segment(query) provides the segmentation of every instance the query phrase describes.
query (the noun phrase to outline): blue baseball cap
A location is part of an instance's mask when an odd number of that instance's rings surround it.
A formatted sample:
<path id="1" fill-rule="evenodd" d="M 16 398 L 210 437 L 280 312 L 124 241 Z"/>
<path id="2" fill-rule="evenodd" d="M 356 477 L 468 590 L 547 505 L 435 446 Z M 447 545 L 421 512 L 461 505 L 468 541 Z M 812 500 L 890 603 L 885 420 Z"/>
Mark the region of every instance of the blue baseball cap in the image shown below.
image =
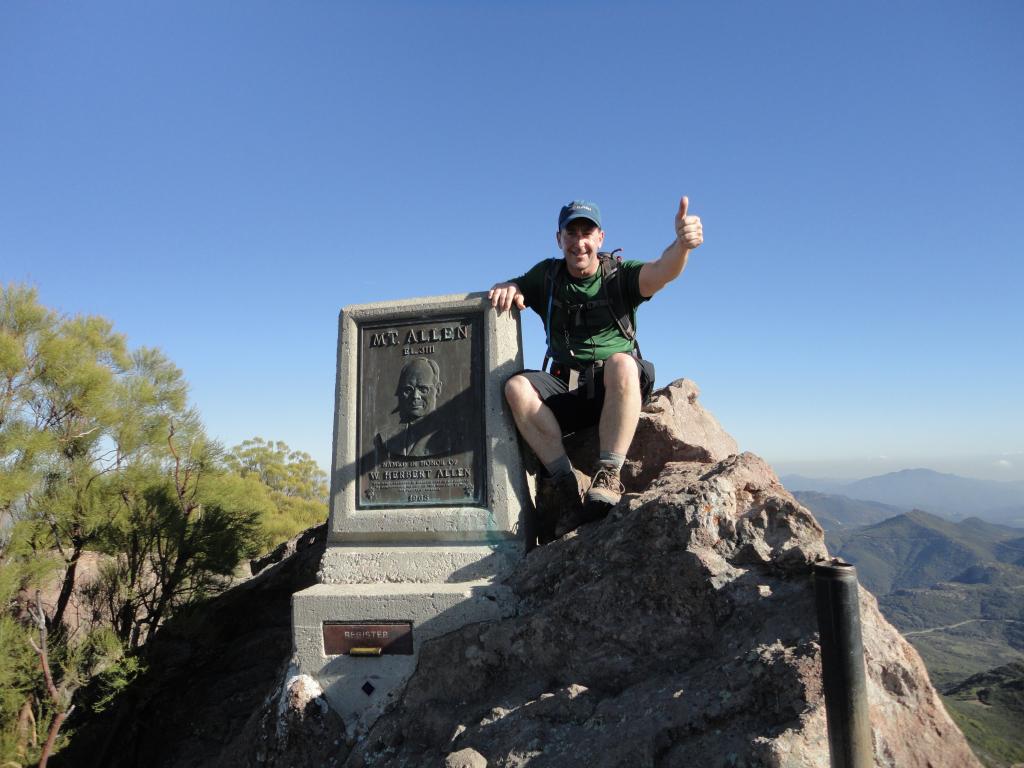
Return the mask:
<path id="1" fill-rule="evenodd" d="M 573 201 L 562 207 L 559 215 L 558 224 L 559 230 L 563 229 L 570 221 L 580 218 L 585 218 L 591 220 L 601 229 L 600 211 L 598 207 L 595 203 L 587 201 Z"/>

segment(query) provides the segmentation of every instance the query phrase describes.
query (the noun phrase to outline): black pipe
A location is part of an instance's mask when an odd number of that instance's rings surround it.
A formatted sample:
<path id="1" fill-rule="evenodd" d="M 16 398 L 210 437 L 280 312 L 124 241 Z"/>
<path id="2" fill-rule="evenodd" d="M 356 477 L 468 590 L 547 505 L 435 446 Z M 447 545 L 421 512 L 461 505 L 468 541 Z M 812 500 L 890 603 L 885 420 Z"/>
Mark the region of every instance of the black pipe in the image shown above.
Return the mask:
<path id="1" fill-rule="evenodd" d="M 823 682 L 826 706 L 828 737 L 832 768 L 870 768 L 873 764 L 872 737 L 868 712 L 866 682 L 858 598 L 858 584 L 855 567 L 836 558 L 829 562 L 816 564 L 813 569 L 818 622 L 822 654 Z"/>

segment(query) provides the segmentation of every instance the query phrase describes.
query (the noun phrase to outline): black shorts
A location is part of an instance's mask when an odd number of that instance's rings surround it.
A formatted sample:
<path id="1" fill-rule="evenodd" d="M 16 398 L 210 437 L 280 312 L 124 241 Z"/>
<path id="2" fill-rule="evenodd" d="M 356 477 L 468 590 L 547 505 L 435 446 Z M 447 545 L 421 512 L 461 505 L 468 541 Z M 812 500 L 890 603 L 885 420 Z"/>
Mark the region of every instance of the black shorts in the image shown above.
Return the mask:
<path id="1" fill-rule="evenodd" d="M 594 387 L 589 386 L 587 371 L 581 372 L 576 388 L 570 390 L 566 381 L 550 373 L 537 370 L 524 370 L 517 374 L 525 377 L 539 393 L 543 402 L 553 411 L 564 436 L 599 423 L 605 395 L 603 383 L 603 367 L 594 370 Z M 655 371 L 652 362 L 634 357 L 637 364 L 643 404 L 647 402 L 654 388 Z"/>

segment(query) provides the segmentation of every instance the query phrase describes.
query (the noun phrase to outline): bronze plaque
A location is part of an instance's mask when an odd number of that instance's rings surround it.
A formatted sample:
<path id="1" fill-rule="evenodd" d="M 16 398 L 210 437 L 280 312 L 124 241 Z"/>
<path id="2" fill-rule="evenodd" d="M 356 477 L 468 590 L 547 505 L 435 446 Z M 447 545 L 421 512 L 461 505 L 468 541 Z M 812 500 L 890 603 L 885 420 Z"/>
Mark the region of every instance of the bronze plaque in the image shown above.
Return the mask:
<path id="1" fill-rule="evenodd" d="M 367 323 L 359 327 L 358 398 L 358 437 L 359 455 L 357 508 L 473 505 L 483 507 L 485 500 L 482 328 L 482 313 L 385 324 Z"/>
<path id="2" fill-rule="evenodd" d="M 324 622 L 323 624 L 324 647 L 326 655 L 338 655 L 347 654 L 354 648 L 380 648 L 383 655 L 413 655 L 412 622 L 398 622 L 371 624 L 365 623 Z"/>

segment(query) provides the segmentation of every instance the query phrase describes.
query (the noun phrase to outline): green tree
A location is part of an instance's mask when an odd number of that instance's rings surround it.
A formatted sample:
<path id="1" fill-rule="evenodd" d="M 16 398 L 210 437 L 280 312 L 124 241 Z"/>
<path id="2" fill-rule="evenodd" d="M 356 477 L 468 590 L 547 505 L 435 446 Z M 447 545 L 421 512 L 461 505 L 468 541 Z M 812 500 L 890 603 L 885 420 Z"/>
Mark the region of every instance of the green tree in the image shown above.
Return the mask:
<path id="1" fill-rule="evenodd" d="M 266 485 L 228 470 L 219 445 L 207 437 L 197 413 L 188 407 L 184 374 L 157 349 L 129 350 L 124 338 L 102 317 L 63 317 L 39 304 L 35 290 L 12 285 L 0 288 L 0 761 L 24 762 L 44 750 L 38 734 L 56 736 L 67 699 L 77 685 L 124 649 L 148 640 L 172 613 L 223 588 L 241 559 L 256 554 L 267 538 L 262 522 L 275 511 Z M 104 554 L 101 576 L 90 588 L 99 625 L 73 631 L 65 613 L 79 585 L 78 567 L 86 550 Z M 39 628 L 30 595 L 53 573 L 61 585 L 52 610 Z"/>
<path id="2" fill-rule="evenodd" d="M 171 613 L 216 593 L 228 583 L 239 562 L 260 552 L 265 540 L 262 520 L 274 511 L 265 488 L 253 479 L 246 479 L 223 470 L 219 447 L 206 439 L 200 430 L 190 434 L 173 432 L 168 440 L 168 460 L 138 465 L 122 475 L 110 489 L 118 495 L 118 513 L 104 532 L 102 547 L 110 556 L 91 597 L 112 617 L 112 626 L 122 642 L 131 647 L 151 638 L 163 620 Z"/>
<path id="3" fill-rule="evenodd" d="M 257 436 L 232 448 L 225 458 L 226 465 L 242 478 L 255 478 L 267 489 L 274 508 L 272 513 L 265 517 L 263 522 L 268 548 L 324 521 L 327 516 L 328 484 L 326 474 L 309 454 L 291 449 L 284 441 L 269 441 Z"/>
<path id="4" fill-rule="evenodd" d="M 49 723 L 47 700 L 37 700 L 36 695 L 44 686 L 38 667 L 38 659 L 30 643 L 32 636 L 31 625 L 22 619 L 18 597 L 23 583 L 28 575 L 20 563 L 9 558 L 9 538 L 0 543 L 0 600 L 4 609 L 0 614 L 0 760 L 8 761 L 17 760 L 16 766 L 29 759 L 37 759 L 39 743 L 37 721 L 42 720 L 46 728 Z"/>
<path id="5" fill-rule="evenodd" d="M 117 466 L 110 458 L 112 429 L 117 420 L 118 391 L 130 364 L 123 337 L 114 332 L 109 322 L 99 317 L 62 318 L 38 305 L 34 291 L 14 286 L 5 288 L 0 303 L 0 347 L 6 381 L 0 425 L 0 442 L 4 449 L 3 503 L 9 516 L 16 512 L 37 525 L 30 538 L 42 551 L 58 553 L 63 564 L 62 587 L 50 622 L 59 628 L 74 589 L 80 556 L 104 521 L 104 512 L 99 505 L 95 480 Z"/>
<path id="6" fill-rule="evenodd" d="M 52 313 L 37 303 L 34 291 L 14 286 L 0 290 L 0 470 L 0 530 L 11 523 L 15 505 L 24 500 L 40 477 L 36 457 L 50 448 L 50 436 L 41 430 L 28 405 L 32 399 L 34 389 L 43 372 L 42 349 L 55 331 L 56 319 Z"/>
<path id="7" fill-rule="evenodd" d="M 51 559 L 56 552 L 62 570 L 61 587 L 50 621 L 59 630 L 77 583 L 77 566 L 85 549 L 110 550 L 110 542 L 124 519 L 124 505 L 151 492 L 161 474 L 163 483 L 181 481 L 181 493 L 174 495 L 188 520 L 198 504 L 194 479 L 214 471 L 219 451 L 205 436 L 196 413 L 187 407 L 187 386 L 181 371 L 158 350 L 142 348 L 129 353 L 124 340 L 105 319 L 96 317 L 63 318 L 39 306 L 34 291 L 10 285 L 0 299 L 0 356 L 7 382 L 0 414 L 0 442 L 5 448 L 2 510 L 28 524 L 24 535 L 36 557 Z M 176 557 L 204 562 L 202 554 L 186 546 Z M 176 602 L 170 597 L 157 596 L 155 606 Z M 167 547 L 167 541 L 159 536 L 149 544 Z M 171 576 L 175 591 L 183 587 Z M 181 574 L 184 564 L 170 572 Z M 143 577 L 153 583 L 151 571 Z M 187 445 L 174 448 L 183 438 Z"/>

